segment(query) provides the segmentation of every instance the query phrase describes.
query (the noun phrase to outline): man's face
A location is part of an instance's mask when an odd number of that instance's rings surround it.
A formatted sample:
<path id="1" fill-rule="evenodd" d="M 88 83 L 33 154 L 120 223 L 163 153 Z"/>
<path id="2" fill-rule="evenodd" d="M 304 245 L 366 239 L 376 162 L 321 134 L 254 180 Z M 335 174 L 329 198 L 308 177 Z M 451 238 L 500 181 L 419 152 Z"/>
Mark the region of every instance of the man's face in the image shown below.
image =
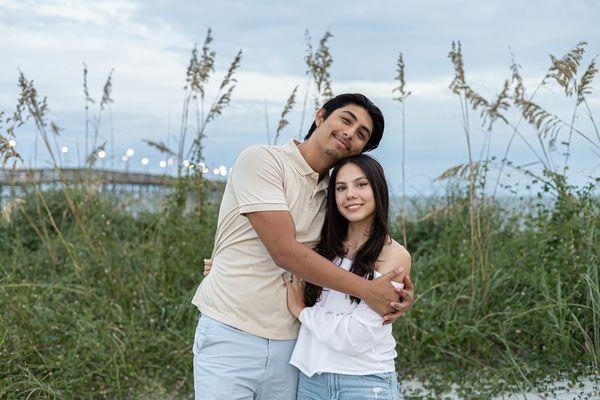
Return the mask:
<path id="1" fill-rule="evenodd" d="M 373 122 L 371 117 L 363 107 L 353 104 L 348 104 L 333 111 L 327 119 L 323 119 L 323 114 L 322 110 L 317 114 L 316 123 L 317 127 L 313 133 L 324 153 L 327 156 L 334 162 L 345 157 L 361 153 L 372 133 L 373 127 Z"/>

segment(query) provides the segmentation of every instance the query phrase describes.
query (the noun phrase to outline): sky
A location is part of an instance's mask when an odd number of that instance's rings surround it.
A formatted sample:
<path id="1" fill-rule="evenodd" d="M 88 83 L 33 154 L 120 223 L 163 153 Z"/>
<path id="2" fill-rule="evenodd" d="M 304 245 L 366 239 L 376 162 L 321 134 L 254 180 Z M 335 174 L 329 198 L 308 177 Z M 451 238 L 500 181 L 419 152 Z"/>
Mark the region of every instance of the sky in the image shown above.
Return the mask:
<path id="1" fill-rule="evenodd" d="M 19 94 L 17 82 L 20 70 L 33 83 L 41 96 L 47 96 L 49 118 L 63 128 L 55 144 L 69 147 L 69 152 L 61 155 L 61 165 L 72 166 L 85 157 L 85 105 L 83 91 L 83 63 L 87 64 L 89 92 L 96 102 L 88 112 L 96 117 L 104 83 L 112 70 L 113 102 L 102 114 L 98 142 L 107 141 L 106 157 L 98 162 L 99 167 L 163 173 L 175 171 L 175 166 L 160 167 L 165 158 L 142 140 L 161 141 L 176 149 L 180 130 L 186 70 L 194 44 L 202 45 L 208 29 L 212 29 L 216 72 L 207 85 L 207 98 L 213 98 L 224 73 L 238 50 L 244 51 L 230 107 L 207 126 L 204 147 L 205 162 L 211 169 L 222 165 L 230 168 L 241 149 L 256 143 L 267 144 L 272 139 L 282 109 L 294 86 L 299 85 L 297 101 L 280 139 L 279 145 L 305 132 L 314 115 L 310 87 L 305 119 L 301 119 L 308 82 L 304 60 L 306 49 L 305 31 L 309 32 L 314 47 L 327 30 L 334 36 L 328 42 L 334 60 L 330 72 L 334 93 L 363 92 L 383 110 L 387 125 L 380 147 L 371 153 L 383 164 L 393 194 L 400 193 L 402 180 L 402 116 L 400 104 L 392 99 L 398 54 L 403 53 L 407 88 L 412 93 L 405 101 L 405 191 L 411 195 L 428 194 L 444 186 L 434 180 L 448 168 L 467 161 L 467 148 L 459 98 L 448 88 L 454 73 L 448 55 L 453 40 L 461 40 L 467 81 L 483 96 L 492 99 L 501 91 L 504 80 L 510 77 L 511 56 L 518 62 L 530 94 L 550 67 L 550 54 L 560 57 L 582 40 L 588 41 L 583 68 L 600 52 L 600 0 L 550 1 L 361 1 L 160 1 L 156 0 L 52 1 L 0 0 L 0 111 L 12 114 Z M 488 153 L 502 158 L 514 130 L 498 121 L 491 133 L 483 129 L 478 112 L 469 111 L 469 126 L 474 157 Z M 575 132 L 572 142 L 568 178 L 580 185 L 600 173 L 600 151 Z M 26 166 L 47 167 L 50 162 L 33 124 L 29 123 L 16 130 L 16 148 L 24 157 Z M 507 156 L 516 164 L 537 168 L 540 150 L 536 132 L 523 121 L 518 129 L 524 138 L 516 137 Z M 575 99 L 565 97 L 559 87 L 551 83 L 540 90 L 535 100 L 567 122 L 572 119 Z M 585 108 L 579 108 L 575 119 L 578 129 L 600 145 Z M 600 118 L 600 94 L 594 92 L 587 100 L 593 116 Z M 559 144 L 550 156 L 558 169 L 564 164 L 564 148 Z M 125 163 L 120 157 L 131 147 L 135 154 Z M 564 130 L 557 143 L 568 137 L 568 130 Z M 514 172 L 508 180 L 523 180 Z M 600 86 L 597 76 L 591 86 Z M 519 115 L 510 115 L 515 124 Z"/>

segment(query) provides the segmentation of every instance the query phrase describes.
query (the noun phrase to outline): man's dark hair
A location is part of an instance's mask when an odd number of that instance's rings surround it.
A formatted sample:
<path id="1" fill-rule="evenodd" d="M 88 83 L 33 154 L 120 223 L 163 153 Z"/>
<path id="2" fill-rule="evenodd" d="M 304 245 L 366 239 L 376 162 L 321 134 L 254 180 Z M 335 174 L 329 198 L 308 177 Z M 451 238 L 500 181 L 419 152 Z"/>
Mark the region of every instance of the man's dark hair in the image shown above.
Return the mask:
<path id="1" fill-rule="evenodd" d="M 354 104 L 364 108 L 370 116 L 373 122 L 373 129 L 369 138 L 362 152 L 366 152 L 377 148 L 383 135 L 384 127 L 384 119 L 381 110 L 371 101 L 364 95 L 357 93 L 347 93 L 336 96 L 325 103 L 322 107 L 324 111 L 323 118 L 324 120 L 328 118 L 334 110 L 349 104 Z M 304 139 L 307 140 L 316 128 L 316 121 L 314 121 Z"/>

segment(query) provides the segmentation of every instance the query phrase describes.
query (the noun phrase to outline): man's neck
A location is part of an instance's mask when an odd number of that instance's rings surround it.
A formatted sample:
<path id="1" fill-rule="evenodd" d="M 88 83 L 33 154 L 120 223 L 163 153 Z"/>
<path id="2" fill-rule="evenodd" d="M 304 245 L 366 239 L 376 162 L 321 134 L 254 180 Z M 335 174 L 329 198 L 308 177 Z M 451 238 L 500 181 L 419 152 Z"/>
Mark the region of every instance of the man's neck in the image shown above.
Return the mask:
<path id="1" fill-rule="evenodd" d="M 319 179 L 321 179 L 328 174 L 329 170 L 333 167 L 335 160 L 331 160 L 327 155 L 322 152 L 315 142 L 308 140 L 300 143 L 296 142 L 299 150 L 301 154 L 306 161 L 313 170 L 319 174 Z"/>

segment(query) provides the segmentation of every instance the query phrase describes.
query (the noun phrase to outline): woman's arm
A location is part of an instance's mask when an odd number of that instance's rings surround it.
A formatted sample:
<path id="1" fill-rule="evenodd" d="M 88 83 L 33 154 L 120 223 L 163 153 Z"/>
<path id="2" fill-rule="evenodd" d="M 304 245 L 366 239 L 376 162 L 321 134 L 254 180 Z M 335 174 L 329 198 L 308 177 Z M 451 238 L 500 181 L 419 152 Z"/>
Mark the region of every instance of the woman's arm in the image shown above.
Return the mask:
<path id="1" fill-rule="evenodd" d="M 404 282 L 404 277 L 410 274 L 411 267 L 411 256 L 404 246 L 400 245 L 399 243 L 392 239 L 390 243 L 383 248 L 378 258 L 378 261 L 375 266 L 376 271 L 382 274 L 385 274 L 400 267 L 404 272 L 397 279 L 393 279 L 397 282 Z"/>
<path id="2" fill-rule="evenodd" d="M 383 318 L 369 307 L 366 302 L 362 301 L 349 315 L 332 311 L 318 304 L 312 307 L 304 307 L 299 314 L 299 320 L 318 340 L 326 344 L 335 350 L 348 354 L 358 354 L 369 350 L 391 335 L 391 325 L 383 325 Z M 397 287 L 403 287 L 401 283 L 391 282 Z"/>

